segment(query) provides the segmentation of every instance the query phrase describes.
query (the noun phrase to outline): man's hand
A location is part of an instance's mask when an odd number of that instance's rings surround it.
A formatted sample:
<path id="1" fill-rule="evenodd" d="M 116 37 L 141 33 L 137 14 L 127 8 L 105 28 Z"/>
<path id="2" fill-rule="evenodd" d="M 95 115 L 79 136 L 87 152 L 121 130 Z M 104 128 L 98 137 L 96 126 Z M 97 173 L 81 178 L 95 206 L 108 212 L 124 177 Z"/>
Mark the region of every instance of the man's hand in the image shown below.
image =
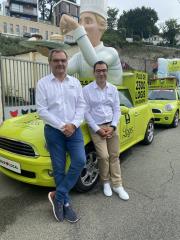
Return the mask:
<path id="1" fill-rule="evenodd" d="M 101 130 L 102 129 L 103 129 L 105 133 L 105 137 L 107 138 L 111 138 L 114 131 L 113 127 L 107 126 L 102 126 Z"/>
<path id="2" fill-rule="evenodd" d="M 63 127 L 62 133 L 63 132 L 64 133 L 66 137 L 70 137 L 74 132 L 76 130 L 76 126 L 73 124 L 65 124 Z"/>
<path id="3" fill-rule="evenodd" d="M 96 133 L 102 137 L 102 138 L 106 138 L 106 133 L 104 129 L 102 128 L 100 128 Z"/>
<path id="4" fill-rule="evenodd" d="M 75 30 L 79 25 L 78 22 L 74 20 L 71 16 L 64 14 L 62 16 L 59 24 L 60 28 L 62 34 L 64 35 L 71 31 Z"/>
<path id="5" fill-rule="evenodd" d="M 114 131 L 114 128 L 109 126 L 106 128 L 106 130 L 107 138 L 111 138 Z"/>

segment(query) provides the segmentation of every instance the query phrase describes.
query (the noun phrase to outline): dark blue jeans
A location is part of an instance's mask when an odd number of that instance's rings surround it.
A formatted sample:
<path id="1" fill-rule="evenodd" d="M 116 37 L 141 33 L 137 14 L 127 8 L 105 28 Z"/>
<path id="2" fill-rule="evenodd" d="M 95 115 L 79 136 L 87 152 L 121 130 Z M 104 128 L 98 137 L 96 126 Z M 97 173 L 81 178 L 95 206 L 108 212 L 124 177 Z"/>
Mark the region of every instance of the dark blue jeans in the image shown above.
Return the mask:
<path id="1" fill-rule="evenodd" d="M 52 127 L 46 124 L 44 130 L 47 144 L 50 154 L 51 158 L 54 177 L 56 186 L 56 194 L 55 196 L 58 202 L 65 204 L 69 202 L 69 192 L 73 187 L 76 183 L 85 164 L 86 158 L 82 133 L 80 128 L 76 129 L 76 131 L 70 137 L 66 137 L 61 131 Z M 66 152 L 68 152 L 71 159 L 71 163 L 69 168 L 67 172 L 65 172 L 66 160 Z"/>

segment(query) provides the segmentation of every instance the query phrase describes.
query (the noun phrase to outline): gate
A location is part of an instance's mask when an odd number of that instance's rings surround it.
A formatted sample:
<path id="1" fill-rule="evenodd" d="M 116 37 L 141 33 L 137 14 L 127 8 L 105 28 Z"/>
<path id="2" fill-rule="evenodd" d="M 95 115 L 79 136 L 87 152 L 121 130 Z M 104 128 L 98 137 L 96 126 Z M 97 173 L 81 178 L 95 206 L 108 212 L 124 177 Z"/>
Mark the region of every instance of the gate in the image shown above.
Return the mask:
<path id="1" fill-rule="evenodd" d="M 39 63 L 30 61 L 20 60 L 14 58 L 4 57 L 0 57 L 0 80 L 1 78 L 0 84 L 1 90 L 0 103 L 2 100 L 2 107 L 1 105 L 2 111 L 3 119 L 8 119 L 6 118 L 14 117 L 36 111 L 35 104 L 35 89 L 37 81 L 44 76 L 50 73 L 49 65 L 45 63 Z"/>

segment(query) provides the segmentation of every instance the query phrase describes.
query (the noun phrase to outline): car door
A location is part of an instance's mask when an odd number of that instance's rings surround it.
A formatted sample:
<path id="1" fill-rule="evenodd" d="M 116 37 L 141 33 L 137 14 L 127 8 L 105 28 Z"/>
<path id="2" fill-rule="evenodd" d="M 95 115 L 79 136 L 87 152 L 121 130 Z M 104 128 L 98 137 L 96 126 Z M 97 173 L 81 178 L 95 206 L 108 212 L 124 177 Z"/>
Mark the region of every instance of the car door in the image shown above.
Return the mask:
<path id="1" fill-rule="evenodd" d="M 139 140 L 144 138 L 144 136 L 147 126 L 149 117 L 148 112 L 149 111 L 148 106 L 147 104 L 141 104 L 143 105 L 136 106 L 134 109 L 134 133 L 136 140 L 139 139 Z"/>
<path id="2" fill-rule="evenodd" d="M 126 149 L 130 146 L 131 146 L 134 140 L 134 111 L 132 102 L 128 89 L 122 89 L 124 90 L 119 90 L 120 104 L 122 106 L 124 106 L 129 109 L 128 110 L 126 114 L 122 112 L 120 120 L 120 125 L 119 129 L 120 141 L 121 149 Z"/>
<path id="3" fill-rule="evenodd" d="M 180 89 L 178 87 L 177 91 L 177 95 L 178 107 L 179 113 L 180 113 Z M 180 114 L 179 114 L 179 118 L 180 118 Z"/>
<path id="4" fill-rule="evenodd" d="M 126 146 L 130 146 L 133 141 L 134 135 L 134 111 L 133 109 L 129 109 L 129 112 L 127 114 L 123 114 L 121 115 L 120 124 L 120 140 L 121 147 L 127 148 L 126 147 Z"/>

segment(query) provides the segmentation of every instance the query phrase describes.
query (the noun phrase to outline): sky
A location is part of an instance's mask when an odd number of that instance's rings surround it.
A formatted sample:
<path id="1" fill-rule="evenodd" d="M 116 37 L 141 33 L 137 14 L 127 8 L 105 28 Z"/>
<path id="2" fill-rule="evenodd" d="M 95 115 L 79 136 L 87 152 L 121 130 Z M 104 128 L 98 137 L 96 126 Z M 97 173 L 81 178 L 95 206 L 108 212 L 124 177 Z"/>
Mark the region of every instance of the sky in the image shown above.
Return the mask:
<path id="1" fill-rule="evenodd" d="M 156 11 L 158 15 L 159 21 L 160 22 L 164 22 L 169 19 L 172 18 L 178 19 L 178 23 L 180 23 L 180 0 L 108 0 L 108 6 L 110 6 L 112 8 L 118 8 L 119 10 L 119 14 L 122 14 L 125 9 L 125 11 L 139 7 L 141 8 L 142 6 L 149 7 L 150 7 Z M 80 0 L 77 0 L 77 3 L 80 3 Z M 4 0 L 0 0 L 1 3 Z"/>
<path id="2" fill-rule="evenodd" d="M 119 10 L 119 14 L 122 14 L 124 10 L 125 11 L 139 7 L 141 8 L 142 6 L 149 7 L 153 9 L 157 12 L 159 20 L 159 22 L 164 22 L 169 19 L 172 18 L 178 19 L 178 23 L 180 23 L 180 0 L 108 0 L 108 6 L 110 6 L 112 8 L 118 8 Z M 77 0 L 77 3 L 81 2 L 79 1 L 81 0 Z"/>

